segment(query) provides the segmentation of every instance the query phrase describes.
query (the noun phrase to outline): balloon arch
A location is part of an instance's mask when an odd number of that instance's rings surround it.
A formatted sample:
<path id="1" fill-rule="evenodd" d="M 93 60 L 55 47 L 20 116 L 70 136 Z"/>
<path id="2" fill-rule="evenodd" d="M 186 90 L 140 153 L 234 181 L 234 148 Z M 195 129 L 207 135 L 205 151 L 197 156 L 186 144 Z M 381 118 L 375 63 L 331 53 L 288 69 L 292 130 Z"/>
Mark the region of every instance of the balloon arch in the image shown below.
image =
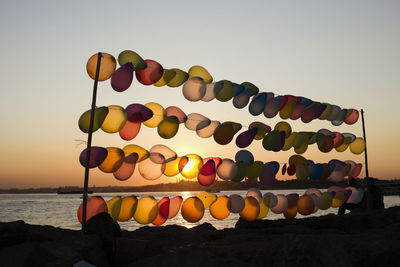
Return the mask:
<path id="1" fill-rule="evenodd" d="M 106 202 L 101 196 L 87 197 L 89 168 L 98 168 L 103 172 L 112 174 L 119 181 L 130 179 L 137 167 L 143 179 L 154 180 L 162 176 L 172 177 L 180 174 L 187 179 L 195 179 L 203 186 L 211 186 L 218 177 L 227 181 L 240 182 L 246 177 L 265 185 L 273 184 L 279 171 L 284 175 L 295 176 L 300 180 L 329 180 L 333 182 L 343 181 L 345 177 L 354 178 L 360 174 L 363 165 L 350 160 L 342 161 L 333 159 L 328 162 L 318 163 L 300 156 L 307 150 L 309 145 L 316 145 L 321 152 L 327 153 L 334 150 L 342 152 L 348 149 L 354 154 L 366 153 L 365 134 L 363 138 L 350 133 L 342 133 L 322 128 L 316 132 L 294 131 L 288 122 L 282 121 L 276 124 L 273 128 L 259 121 L 252 122 L 244 129 L 240 123 L 232 121 L 221 122 L 197 113 L 186 114 L 182 109 L 176 106 L 165 107 L 153 102 L 143 104 L 133 103 L 124 108 L 117 105 L 96 107 L 97 82 L 110 80 L 112 89 L 119 93 L 128 89 L 132 83 L 134 75 L 140 84 L 157 86 L 182 87 L 183 96 L 190 101 L 201 101 L 208 102 L 215 99 L 222 102 L 232 101 L 234 107 L 238 109 L 248 107 L 249 113 L 254 116 L 262 114 L 267 118 L 279 117 L 283 120 L 300 120 L 305 123 L 318 119 L 330 121 L 333 126 L 344 124 L 352 125 L 359 120 L 359 111 L 352 108 L 342 108 L 334 104 L 316 102 L 305 97 L 289 95 L 276 95 L 271 92 L 260 92 L 259 88 L 250 82 L 236 83 L 228 80 L 214 81 L 209 72 L 202 66 L 193 66 L 187 72 L 177 68 L 167 69 L 155 60 L 144 60 L 135 52 L 127 50 L 120 53 L 117 59 L 106 53 L 98 53 L 89 58 L 86 68 L 89 75 L 94 81 L 92 108 L 82 114 L 79 120 L 79 128 L 88 135 L 87 148 L 80 153 L 79 161 L 85 169 L 85 176 L 83 201 L 78 210 L 78 218 L 84 229 L 87 219 L 101 212 L 108 212 L 115 221 L 127 221 L 133 218 L 138 223 L 160 225 L 177 215 L 179 211 L 187 222 L 197 222 L 202 218 L 206 208 L 215 219 L 224 219 L 231 213 L 238 213 L 242 219 L 250 221 L 264 218 L 270 210 L 278 214 L 282 213 L 287 218 L 294 218 L 296 214 L 309 215 L 320 209 L 325 210 L 331 207 L 338 207 L 344 203 L 360 203 L 365 191 L 354 187 L 343 188 L 332 185 L 325 193 L 311 187 L 303 194 L 275 195 L 271 193 L 262 194 L 258 189 L 250 189 L 244 197 L 236 194 L 228 196 L 203 192 L 184 201 L 180 195 L 170 199 L 165 197 L 158 201 L 153 196 L 146 196 L 139 199 L 135 196 L 121 197 L 117 196 Z M 241 149 L 236 154 L 234 159 L 214 157 L 203 158 L 196 154 L 179 155 L 169 147 L 159 144 L 147 149 L 135 144 L 129 144 L 122 148 L 91 146 L 92 133 L 100 129 L 109 134 L 118 133 L 122 139 L 128 141 L 134 139 L 140 131 L 142 124 L 150 128 L 157 128 L 158 135 L 165 139 L 173 138 L 182 124 L 201 138 L 212 138 L 220 145 L 230 144 L 235 137 L 236 146 Z M 277 152 L 293 149 L 295 153 L 282 167 L 277 161 L 264 162 L 256 160 L 250 151 L 244 150 L 255 140 L 261 140 L 264 150 Z"/>

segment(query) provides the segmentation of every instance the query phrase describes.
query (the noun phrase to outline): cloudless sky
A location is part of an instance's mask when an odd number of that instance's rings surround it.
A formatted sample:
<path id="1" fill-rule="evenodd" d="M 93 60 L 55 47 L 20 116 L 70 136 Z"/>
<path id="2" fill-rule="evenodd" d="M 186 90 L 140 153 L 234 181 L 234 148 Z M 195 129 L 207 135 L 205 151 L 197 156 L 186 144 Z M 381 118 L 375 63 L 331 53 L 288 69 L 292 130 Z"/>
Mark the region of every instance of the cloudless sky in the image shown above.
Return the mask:
<path id="1" fill-rule="evenodd" d="M 0 84 L 1 88 L 0 113 L 0 188 L 82 185 L 84 170 L 78 162 L 79 153 L 86 147 L 75 140 L 86 140 L 86 135 L 78 130 L 79 115 L 90 108 L 93 82 L 86 73 L 86 63 L 89 57 L 99 51 L 110 53 L 116 57 L 122 51 L 128 49 L 135 51 L 146 59 L 154 59 L 167 68 L 179 68 L 187 71 L 192 65 L 202 65 L 211 73 L 215 81 L 226 79 L 236 82 L 251 81 L 263 91 L 304 96 L 316 101 L 331 103 L 344 108 L 365 109 L 370 175 L 384 179 L 400 178 L 398 174 L 400 80 L 400 1 L 212 1 L 0 1 L 0 51 L 1 59 Z M 279 120 L 279 116 L 267 120 L 263 115 L 252 117 L 247 108 L 237 111 L 230 102 L 189 102 L 183 97 L 181 88 L 143 86 L 135 80 L 131 87 L 123 93 L 112 91 L 109 81 L 100 82 L 97 105 L 119 105 L 124 107 L 132 103 L 157 102 L 165 107 L 175 105 L 183 109 L 186 114 L 196 112 L 218 121 L 234 120 L 248 126 L 253 121 L 261 121 L 273 127 Z M 169 140 L 160 139 L 155 129 L 143 127 L 137 138 L 128 142 L 121 140 L 118 134 L 106 134 L 100 130 L 94 134 L 93 145 L 123 147 L 128 144 L 137 144 L 147 149 L 156 144 L 165 144 L 180 154 L 196 153 L 204 157 L 213 156 L 232 159 L 238 150 L 234 145 L 220 146 L 212 138 L 202 139 L 181 125 L 178 135 Z M 294 131 L 316 131 L 323 128 L 341 132 L 350 132 L 362 137 L 361 120 L 354 125 L 332 126 L 330 122 L 317 120 L 308 124 L 289 120 Z M 312 144 L 303 156 L 318 162 L 326 162 L 333 158 L 364 162 L 364 155 L 353 155 L 350 151 L 322 153 Z M 91 171 L 90 185 L 139 185 L 148 183 L 135 172 L 134 177 L 124 182 L 116 181 L 111 174 L 103 174 L 98 169 Z M 275 160 L 284 163 L 295 152 L 266 152 L 259 141 L 247 148 L 254 153 L 256 160 L 266 161 Z M 176 179 L 161 178 L 155 182 L 171 182 Z"/>

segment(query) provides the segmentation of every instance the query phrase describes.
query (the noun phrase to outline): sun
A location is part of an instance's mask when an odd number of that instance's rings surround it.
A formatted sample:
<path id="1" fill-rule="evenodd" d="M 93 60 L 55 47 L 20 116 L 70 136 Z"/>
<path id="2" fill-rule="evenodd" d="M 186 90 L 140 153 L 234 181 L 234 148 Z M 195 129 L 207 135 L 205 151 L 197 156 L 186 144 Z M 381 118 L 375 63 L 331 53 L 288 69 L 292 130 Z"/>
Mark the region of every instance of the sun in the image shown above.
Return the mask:
<path id="1" fill-rule="evenodd" d="M 192 179 L 197 177 L 202 166 L 203 166 L 203 162 L 201 157 L 199 155 L 195 154 L 188 154 L 184 157 L 187 157 L 188 160 L 180 172 L 183 177 L 188 179 Z"/>

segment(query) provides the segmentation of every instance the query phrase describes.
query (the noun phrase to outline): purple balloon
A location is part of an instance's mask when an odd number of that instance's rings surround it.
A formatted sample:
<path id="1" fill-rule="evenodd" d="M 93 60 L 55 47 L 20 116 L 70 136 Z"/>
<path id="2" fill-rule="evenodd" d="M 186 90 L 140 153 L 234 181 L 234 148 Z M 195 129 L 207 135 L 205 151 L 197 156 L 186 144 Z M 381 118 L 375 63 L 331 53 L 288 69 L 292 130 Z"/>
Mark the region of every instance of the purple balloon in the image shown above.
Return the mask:
<path id="1" fill-rule="evenodd" d="M 106 158 L 108 154 L 108 152 L 106 148 L 94 146 L 95 147 L 91 147 L 90 152 L 89 168 L 94 168 L 99 166 Z M 84 167 L 86 166 L 87 154 L 87 149 L 84 149 L 81 153 L 79 158 L 80 164 Z"/>
<path id="2" fill-rule="evenodd" d="M 250 145 L 254 139 L 258 131 L 258 129 L 256 128 L 252 128 L 248 130 L 244 132 L 243 132 L 237 136 L 236 141 L 236 145 L 240 148 L 244 148 Z"/>
<path id="3" fill-rule="evenodd" d="M 267 93 L 263 92 L 264 93 L 260 93 L 254 96 L 251 101 L 249 107 L 249 111 L 251 115 L 255 116 L 259 115 L 264 111 L 267 100 Z"/>
<path id="4" fill-rule="evenodd" d="M 134 69 L 132 63 L 126 63 L 115 71 L 112 76 L 111 79 L 111 85 L 114 90 L 118 92 L 122 92 L 129 88 L 133 80 L 133 73 Z"/>
<path id="5" fill-rule="evenodd" d="M 132 104 L 126 107 L 127 116 L 129 121 L 134 122 L 141 122 L 146 121 L 151 118 L 153 117 L 153 113 L 150 109 L 145 106 L 141 104 L 135 104 L 137 103 L 133 104 Z"/>
<path id="6" fill-rule="evenodd" d="M 270 163 L 266 163 L 265 165 L 264 163 L 264 168 L 262 173 L 259 178 L 260 182 L 261 183 L 265 185 L 272 185 L 275 180 L 275 176 L 276 174 L 275 170 L 274 165 Z"/>

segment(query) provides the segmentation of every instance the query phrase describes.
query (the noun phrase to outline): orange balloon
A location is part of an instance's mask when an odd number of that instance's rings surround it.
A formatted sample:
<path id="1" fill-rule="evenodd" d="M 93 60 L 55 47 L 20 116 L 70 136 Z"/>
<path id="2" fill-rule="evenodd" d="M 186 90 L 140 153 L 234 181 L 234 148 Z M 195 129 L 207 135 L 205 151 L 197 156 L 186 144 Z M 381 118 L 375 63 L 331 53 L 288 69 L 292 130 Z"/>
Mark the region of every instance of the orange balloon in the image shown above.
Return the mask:
<path id="1" fill-rule="evenodd" d="M 299 213 L 305 216 L 309 215 L 312 213 L 313 213 L 315 206 L 313 199 L 311 197 L 307 195 L 302 195 L 298 200 L 297 204 L 297 208 Z"/>
<path id="2" fill-rule="evenodd" d="M 244 208 L 239 214 L 241 218 L 247 221 L 255 221 L 260 211 L 260 207 L 258 201 L 253 197 L 247 197 L 243 200 L 245 200 L 245 206 Z"/>
<path id="3" fill-rule="evenodd" d="M 193 223 L 198 222 L 203 217 L 204 213 L 204 206 L 202 202 L 199 198 L 195 197 L 190 197 L 184 201 L 181 208 L 181 213 L 183 218 L 187 221 Z"/>
<path id="4" fill-rule="evenodd" d="M 111 55 L 106 53 L 101 53 L 100 69 L 99 72 L 98 81 L 104 81 L 110 78 L 114 72 L 116 68 L 116 62 L 115 58 Z M 98 52 L 90 57 L 87 63 L 86 67 L 88 75 L 94 80 L 95 79 L 97 66 Z"/>
<path id="5" fill-rule="evenodd" d="M 229 216 L 230 212 L 230 199 L 228 196 L 222 195 L 224 196 L 219 196 L 216 201 L 213 202 L 209 208 L 210 213 L 215 219 L 222 220 Z"/>

